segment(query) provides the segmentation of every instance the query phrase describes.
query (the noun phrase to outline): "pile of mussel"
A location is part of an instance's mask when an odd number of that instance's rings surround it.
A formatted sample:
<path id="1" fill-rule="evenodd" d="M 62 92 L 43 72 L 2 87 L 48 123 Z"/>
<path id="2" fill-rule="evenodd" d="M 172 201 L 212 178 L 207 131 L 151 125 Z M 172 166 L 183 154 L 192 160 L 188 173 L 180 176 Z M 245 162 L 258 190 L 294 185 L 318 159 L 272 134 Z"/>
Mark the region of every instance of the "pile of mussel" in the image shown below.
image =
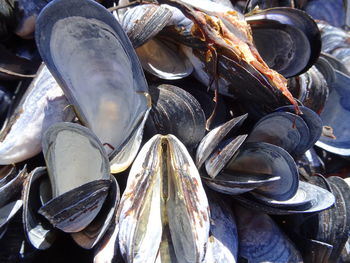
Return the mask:
<path id="1" fill-rule="evenodd" d="M 1 0 L 0 9 L 0 262 L 82 262 L 171 263 L 298 262 L 322 263 L 350 262 L 350 102 L 350 34 L 347 30 L 350 15 L 348 1 L 304 0 L 230 0 L 160 0 L 156 1 L 100 0 Z"/>

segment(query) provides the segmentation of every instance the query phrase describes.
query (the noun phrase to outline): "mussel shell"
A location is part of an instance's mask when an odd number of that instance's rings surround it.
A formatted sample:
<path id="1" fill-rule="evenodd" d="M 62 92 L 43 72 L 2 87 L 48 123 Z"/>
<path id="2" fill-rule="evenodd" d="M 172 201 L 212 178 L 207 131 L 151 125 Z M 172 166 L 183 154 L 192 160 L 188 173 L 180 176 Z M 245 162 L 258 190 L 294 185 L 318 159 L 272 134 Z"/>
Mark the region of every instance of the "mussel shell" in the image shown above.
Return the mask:
<path id="1" fill-rule="evenodd" d="M 233 263 L 237 261 L 238 245 L 238 237 L 237 228 L 234 216 L 229 206 L 220 199 L 220 196 L 212 192 L 207 192 L 207 194 L 210 206 L 210 218 L 211 216 L 210 234 L 207 247 L 206 257 L 204 262 L 209 263 L 215 262 L 226 263 Z"/>
<path id="2" fill-rule="evenodd" d="M 324 217 L 323 220 L 327 220 L 327 222 L 330 222 L 331 227 L 329 232 L 327 233 L 329 238 L 330 238 L 329 243 L 333 245 L 333 249 L 329 259 L 330 262 L 336 262 L 340 255 L 348 239 L 350 228 L 350 188 L 348 184 L 341 178 L 336 176 L 330 176 L 327 180 L 331 186 L 333 192 L 336 197 L 336 202 L 334 207 L 327 211 L 330 217 Z M 319 232 L 320 237 L 317 239 L 322 241 L 321 237 L 325 234 L 320 231 Z"/>
<path id="3" fill-rule="evenodd" d="M 309 108 L 304 106 L 299 107 L 302 112 L 299 116 L 303 119 L 307 126 L 309 131 L 309 139 L 307 143 L 306 144 L 305 148 L 310 149 L 316 142 L 320 137 L 322 132 L 322 121 L 318 114 Z M 276 109 L 277 113 L 279 111 L 290 112 L 294 114 L 296 114 L 295 109 L 295 107 L 291 106 L 285 106 Z"/>
<path id="4" fill-rule="evenodd" d="M 205 116 L 202 108 L 197 100 L 188 92 L 178 87 L 171 85 L 161 85 L 156 88 L 151 88 L 150 92 L 152 99 L 152 107 L 147 125 L 149 130 L 153 130 L 154 134 L 172 134 L 179 138 L 183 144 L 185 144 L 188 149 L 192 150 L 202 139 L 205 135 Z"/>
<path id="5" fill-rule="evenodd" d="M 52 199 L 41 207 L 38 212 L 51 222 L 53 226 L 67 233 L 79 232 L 88 226 L 98 214 L 108 193 L 111 182 L 110 180 L 96 180 L 88 183 L 67 192 L 53 199 Z"/>
<path id="6" fill-rule="evenodd" d="M 280 90 L 271 84 L 265 76 L 252 66 L 243 60 L 237 61 L 227 57 L 228 56 L 218 54 L 218 63 L 219 85 L 219 93 L 223 95 L 233 97 L 238 99 L 237 102 L 244 112 L 248 112 L 251 118 L 259 119 L 260 118 L 268 113 L 272 112 L 274 108 L 290 104 Z M 199 50 L 194 50 L 192 56 L 187 49 L 183 49 L 191 61 L 195 68 L 197 78 L 207 86 L 209 83 L 209 77 L 203 72 L 203 64 L 198 65 L 198 61 L 205 61 L 205 57 L 206 53 Z M 244 89 L 240 88 L 244 81 Z"/>
<path id="7" fill-rule="evenodd" d="M 112 176 L 112 182 L 106 199 L 99 213 L 93 221 L 85 228 L 81 232 L 73 233 L 71 235 L 73 239 L 77 244 L 86 249 L 90 249 L 94 247 L 102 238 L 108 229 L 111 224 L 112 224 L 113 216 L 115 216 L 115 211 L 118 205 L 120 198 L 120 193 L 119 186 L 115 178 Z"/>
<path id="8" fill-rule="evenodd" d="M 147 84 L 140 64 L 132 46 L 126 35 L 114 17 L 102 6 L 91 0 L 82 1 L 78 0 L 61 0 L 52 2 L 45 7 L 38 17 L 36 28 L 36 40 L 39 51 L 47 66 L 63 90 L 67 98 L 74 106 L 80 120 L 83 124 L 91 128 L 103 144 L 111 145 L 110 152 L 110 158 L 117 156 L 120 152 L 124 156 L 119 156 L 120 171 L 124 170 L 129 166 L 136 154 L 141 142 L 140 138 L 134 138 L 135 134 L 142 137 L 142 121 L 150 106 L 147 90 Z M 128 148 L 129 153 L 122 152 L 126 144 Z M 129 142 L 132 137 L 133 141 Z"/>
<path id="9" fill-rule="evenodd" d="M 299 180 L 296 165 L 293 159 L 286 151 L 279 147 L 268 143 L 260 142 L 258 143 L 254 142 L 244 144 L 238 151 L 227 166 L 225 170 L 227 173 L 234 174 L 234 172 L 249 174 L 267 174 L 281 177 L 281 179 L 279 180 L 260 187 L 255 190 L 263 195 L 280 201 L 287 200 L 295 195 L 298 188 Z"/>
<path id="10" fill-rule="evenodd" d="M 184 145 L 173 135 L 162 136 L 155 134 L 142 148 L 131 168 L 126 189 L 123 194 L 117 214 L 119 222 L 119 246 L 124 258 L 128 262 L 154 262 L 159 257 L 158 252 L 164 245 L 163 240 L 172 248 L 179 262 L 201 262 L 205 254 L 205 248 L 209 234 L 209 209 L 207 200 L 204 190 L 201 185 L 199 174 L 191 158 Z M 171 239 L 162 236 L 167 227 L 171 234 Z"/>
<path id="11" fill-rule="evenodd" d="M 9 36 L 12 31 L 15 27 L 17 22 L 13 6 L 9 3 L 11 2 L 3 1 L 0 4 L 0 39 L 2 40 Z"/>
<path id="12" fill-rule="evenodd" d="M 65 121 L 72 121 L 74 117 L 74 113 L 68 106 L 68 102 L 64 95 L 62 90 L 58 85 L 44 64 L 39 69 L 36 76 L 30 84 L 16 106 L 13 101 L 13 111 L 9 111 L 10 116 L 1 131 L 0 138 L 1 138 L 0 149 L 0 164 L 6 164 L 17 163 L 30 158 L 40 153 L 42 149 L 41 144 L 43 133 L 54 123 Z"/>
<path id="13" fill-rule="evenodd" d="M 162 5 L 148 4 L 144 4 L 133 7 L 127 10 L 123 16 L 121 23 L 121 26 L 128 36 L 135 49 L 141 46 L 160 32 L 166 25 L 170 19 L 172 15 L 169 9 Z"/>
<path id="14" fill-rule="evenodd" d="M 95 135 L 87 128 L 77 124 L 61 122 L 53 125 L 45 132 L 42 143 L 43 147 L 43 152 L 47 166 L 50 179 L 52 185 L 53 197 L 57 197 L 68 191 L 87 183 L 93 181 L 100 179 L 110 179 L 109 161 L 101 143 Z"/>
<path id="15" fill-rule="evenodd" d="M 10 177 L 8 178 L 5 177 L 2 181 L 4 181 L 4 186 L 3 184 L 0 188 L 0 207 L 1 207 L 8 203 L 9 201 L 14 200 L 18 198 L 22 190 L 23 184 L 28 175 L 27 172 L 26 166 L 14 176 L 14 172 L 13 174 L 12 172 L 6 176 Z"/>
<path id="16" fill-rule="evenodd" d="M 18 172 L 15 166 L 11 165 L 5 165 L 7 166 L 2 166 L 0 172 L 0 188 L 4 186 L 9 183 L 9 182 L 15 178 L 18 173 Z"/>
<path id="17" fill-rule="evenodd" d="M 257 194 L 252 193 L 257 200 L 269 206 L 283 208 L 281 209 L 302 210 L 310 210 L 312 207 L 312 211 L 319 211 L 323 210 L 332 206 L 335 200 L 334 197 L 325 190 L 321 188 L 305 182 L 300 181 L 297 193 L 290 199 L 285 201 L 278 201 L 271 199 L 265 197 Z"/>
<path id="18" fill-rule="evenodd" d="M 300 207 L 294 205 L 290 205 L 291 202 L 283 204 L 283 202 L 278 202 L 270 200 L 267 205 L 267 201 L 263 202 L 255 196 L 253 196 L 249 193 L 239 196 L 235 196 L 234 198 L 245 206 L 251 209 L 269 214 L 278 215 L 284 215 L 306 213 L 312 213 L 322 211 L 327 209 L 333 205 L 335 201 L 333 194 L 328 191 L 316 186 L 311 184 L 303 183 L 304 192 L 310 201 L 305 207 L 302 203 Z M 273 206 L 270 204 L 274 202 Z"/>
<path id="19" fill-rule="evenodd" d="M 327 56 L 330 55 L 322 52 L 321 53 L 316 63 L 315 62 L 315 66 L 323 76 L 327 83 L 331 83 L 336 79 L 334 69 L 331 62 L 329 60 L 328 62 Z"/>
<path id="20" fill-rule="evenodd" d="M 336 80 L 330 86 L 330 93 L 327 101 L 325 107 L 320 116 L 323 122 L 323 125 L 329 126 L 333 128 L 333 133 L 336 139 L 323 136 L 322 135 L 316 143 L 316 145 L 329 152 L 344 156 L 350 156 L 350 145 L 348 133 L 349 129 L 349 112 L 350 108 L 349 97 L 350 91 L 349 87 L 350 83 L 350 77 L 336 70 L 335 72 L 336 76 Z"/>
<path id="21" fill-rule="evenodd" d="M 259 52 L 270 67 L 287 77 L 289 77 L 300 74 L 308 70 L 317 60 L 321 50 L 321 36 L 317 26 L 313 19 L 303 11 L 297 9 L 280 7 L 276 8 L 272 8 L 255 12 L 245 17 L 252 28 L 253 37 Z"/>
<path id="22" fill-rule="evenodd" d="M 205 163 L 205 167 L 208 175 L 212 178 L 215 178 L 225 167 L 234 155 L 239 148 L 244 142 L 246 139 L 248 135 L 240 135 L 236 137 L 229 139 L 223 143 L 226 145 L 219 145 L 212 154 L 208 158 Z"/>
<path id="23" fill-rule="evenodd" d="M 291 113 L 287 112 L 275 112 L 265 116 L 256 123 L 247 140 L 247 142 L 264 142 L 272 144 L 278 146 L 282 148 L 288 152 L 293 155 L 298 155 L 302 154 L 309 148 L 310 134 L 309 130 L 306 124 L 301 117 Z"/>
<path id="24" fill-rule="evenodd" d="M 197 148 L 196 157 L 196 165 L 199 170 L 203 164 L 212 153 L 219 145 L 219 144 L 231 131 L 233 132 L 237 131 L 247 117 L 248 115 L 246 114 L 235 118 L 215 128 L 208 133 L 201 141 Z"/>
<path id="25" fill-rule="evenodd" d="M 335 0 L 331 2 L 327 0 L 313 0 L 311 1 L 307 1 L 307 3 L 304 7 L 304 10 L 316 20 L 321 20 L 326 21 L 330 24 L 337 27 L 342 27 L 345 23 L 346 9 L 345 7 L 347 3 L 345 0 L 345 2 L 341 0 Z"/>
<path id="26" fill-rule="evenodd" d="M 114 221 L 113 220 L 111 224 L 109 227 L 106 232 L 103 236 L 99 243 L 95 246 L 94 253 L 94 257 L 93 262 L 96 263 L 117 262 L 124 262 L 119 251 L 119 245 L 117 239 L 118 234 L 119 230 L 119 225 Z"/>
<path id="27" fill-rule="evenodd" d="M 18 200 L 10 202 L 9 203 L 1 207 L 0 207 L 0 236 L 5 232 L 6 226 L 9 222 L 16 214 L 21 208 L 22 208 L 23 204 L 22 200 Z M 1 233 L 2 232 L 3 230 L 3 233 Z M 1 236 L 0 238 L 1 240 Z"/>
<path id="28" fill-rule="evenodd" d="M 248 260 L 248 262 L 294 262 L 302 262 L 301 256 L 293 244 L 268 215 L 251 211 L 235 205 L 234 209 L 236 217 L 239 240 L 239 251 L 238 256 Z"/>
<path id="29" fill-rule="evenodd" d="M 350 75 L 349 71 L 341 61 L 335 57 L 328 53 L 326 53 L 322 52 L 320 56 L 320 57 L 329 63 L 331 67 L 331 69 L 328 68 L 326 72 L 328 73 L 324 75 L 324 71 L 321 71 L 324 76 L 331 75 L 332 75 L 329 82 L 327 78 L 326 78 L 328 85 L 335 81 L 336 77 L 335 74 L 335 70 L 339 71 L 347 75 Z M 317 63 L 316 66 L 317 67 L 318 67 Z"/>
<path id="30" fill-rule="evenodd" d="M 214 180 L 208 176 L 205 176 L 202 172 L 202 178 L 209 187 L 215 191 L 227 194 L 234 195 L 241 194 L 252 190 L 258 187 L 266 185 L 280 180 L 279 176 L 270 175 L 262 174 L 240 174 L 236 173 L 232 174 L 226 174 L 225 172 L 221 172 Z"/>
<path id="31" fill-rule="evenodd" d="M 37 168 L 31 172 L 26 180 L 25 186 L 22 195 L 24 201 L 23 214 L 23 221 L 24 231 L 30 243 L 37 249 L 48 249 L 52 245 L 56 238 L 56 232 L 46 219 L 37 213 L 38 209 L 42 206 L 40 195 L 40 185 L 45 179 L 49 181 L 47 174 L 46 168 L 42 167 Z"/>
<path id="32" fill-rule="evenodd" d="M 305 73 L 293 78 L 289 79 L 289 87 L 292 94 L 305 106 L 313 110 L 319 114 L 321 113 L 328 97 L 328 92 L 329 94 L 327 83 L 325 79 L 318 69 L 313 66 Z"/>
<path id="33" fill-rule="evenodd" d="M 179 46 L 173 43 L 155 38 L 151 39 L 140 47 L 135 50 L 140 60 L 142 66 L 144 70 L 153 75 L 161 79 L 172 80 L 181 79 L 186 77 L 190 75 L 193 71 L 193 67 L 191 63 L 185 55 Z"/>
<path id="34" fill-rule="evenodd" d="M 9 80 L 13 80 L 26 78 L 30 78 L 34 77 L 37 70 L 40 64 L 37 62 L 31 61 L 25 58 L 16 55 L 7 50 L 4 46 L 0 44 L 0 79 Z"/>
<path id="35" fill-rule="evenodd" d="M 259 0 L 247 0 L 245 5 L 244 12 L 245 13 L 253 12 L 254 8 L 265 9 L 276 7 L 294 7 L 294 5 L 295 5 L 293 0 L 271 0 L 267 1 Z"/>

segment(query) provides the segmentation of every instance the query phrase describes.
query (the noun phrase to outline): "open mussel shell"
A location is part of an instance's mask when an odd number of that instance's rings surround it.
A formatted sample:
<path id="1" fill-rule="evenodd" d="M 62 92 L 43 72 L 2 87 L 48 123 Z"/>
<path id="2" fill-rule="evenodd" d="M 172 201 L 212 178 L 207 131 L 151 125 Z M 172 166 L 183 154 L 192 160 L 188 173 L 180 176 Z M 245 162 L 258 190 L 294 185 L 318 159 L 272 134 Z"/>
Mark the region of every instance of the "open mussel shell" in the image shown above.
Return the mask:
<path id="1" fill-rule="evenodd" d="M 246 174 L 232 173 L 228 174 L 222 171 L 215 179 L 209 177 L 202 173 L 202 178 L 209 187 L 215 191 L 223 193 L 232 195 L 236 195 L 248 192 L 258 187 L 264 186 L 277 181 L 281 178 L 278 176 L 263 174 Z"/>
<path id="2" fill-rule="evenodd" d="M 288 200 L 282 201 L 277 201 L 270 198 L 263 197 L 259 194 L 248 193 L 244 195 L 240 196 L 235 196 L 235 198 L 245 206 L 257 211 L 259 211 L 270 214 L 279 215 L 297 214 L 304 213 L 312 213 L 322 211 L 327 209 L 333 205 L 335 201 L 333 194 L 326 190 L 320 187 L 304 182 L 299 182 L 299 186 L 298 190 L 294 196 Z"/>
<path id="3" fill-rule="evenodd" d="M 153 75 L 161 79 L 172 80 L 185 78 L 191 74 L 193 70 L 193 66 L 178 45 L 170 42 L 155 38 L 151 39 L 140 47 L 135 50 L 140 60 L 142 66 L 144 70 Z"/>
<path id="4" fill-rule="evenodd" d="M 205 135 L 205 116 L 202 108 L 197 100 L 188 92 L 178 87 L 171 85 L 162 85 L 150 89 L 150 93 L 152 98 L 152 107 L 147 124 L 147 130 L 155 134 L 172 134 L 178 138 L 187 148 L 191 150 L 195 148 Z"/>
<path id="5" fill-rule="evenodd" d="M 11 170 L 11 172 L 4 178 L 0 181 L 0 207 L 1 207 L 5 205 L 10 201 L 14 201 L 13 200 L 19 199 L 23 186 L 24 182 L 28 175 L 26 167 L 26 165 L 21 171 L 17 172 L 16 169 Z"/>
<path id="6" fill-rule="evenodd" d="M 141 142 L 144 119 L 147 115 L 150 105 L 147 90 L 147 84 L 140 64 L 133 48 L 125 33 L 114 17 L 102 6 L 91 0 L 82 1 L 78 0 L 56 0 L 47 5 L 39 15 L 36 26 L 36 40 L 39 51 L 45 63 L 63 90 L 67 98 L 73 105 L 81 122 L 92 130 L 106 147 L 115 166 L 115 172 L 123 171 L 129 166 L 136 154 Z"/>
<path id="7" fill-rule="evenodd" d="M 112 223 L 113 217 L 115 215 L 115 211 L 119 202 L 120 198 L 120 193 L 119 186 L 115 178 L 112 175 L 112 182 L 106 199 L 99 213 L 96 217 L 85 229 L 81 231 L 76 233 L 72 233 L 71 235 L 73 239 L 77 244 L 86 249 L 90 249 L 94 247 L 102 238 Z"/>
<path id="8" fill-rule="evenodd" d="M 95 180 L 110 180 L 109 162 L 103 147 L 97 137 L 86 127 L 77 124 L 61 122 L 53 125 L 45 132 L 42 143 L 43 147 L 43 152 L 47 166 L 52 188 L 52 194 L 54 198 L 59 196 L 82 185 Z"/>
<path id="9" fill-rule="evenodd" d="M 332 128 L 334 136 L 330 137 L 322 136 L 320 138 L 316 143 L 317 146 L 323 149 L 332 153 L 344 156 L 350 156 L 350 143 L 348 134 L 350 121 L 349 118 L 350 105 L 349 101 L 350 89 L 350 77 L 336 70 L 335 71 L 336 78 L 334 82 L 329 85 L 330 89 L 330 93 L 327 101 L 325 107 L 320 116 L 323 122 L 323 125 L 328 126 Z"/>
<path id="10" fill-rule="evenodd" d="M 309 133 L 309 139 L 306 144 L 305 149 L 310 149 L 316 142 L 320 137 L 322 132 L 322 121 L 319 115 L 314 111 L 305 106 L 301 106 L 299 107 L 302 112 L 303 113 L 299 115 L 307 125 Z M 276 112 L 290 112 L 294 114 L 296 114 L 295 109 L 295 107 L 291 106 L 284 106 L 279 108 L 278 109 L 277 107 Z"/>
<path id="11" fill-rule="evenodd" d="M 225 167 L 234 155 L 239 148 L 244 142 L 246 139 L 248 135 L 240 135 L 236 137 L 229 139 L 228 140 L 223 142 L 223 145 L 220 144 L 208 158 L 205 163 L 205 167 L 208 175 L 212 178 L 215 178 Z"/>
<path id="12" fill-rule="evenodd" d="M 0 144 L 0 164 L 4 164 L 17 163 L 33 157 L 41 152 L 41 144 L 43 133 L 54 123 L 73 120 L 74 116 L 73 112 L 68 106 L 68 102 L 61 89 L 45 65 L 43 64 L 39 69 L 36 76 L 30 84 L 21 98 L 18 104 L 10 114 L 8 120 L 3 127 L 0 134 L 1 141 Z"/>
<path id="13" fill-rule="evenodd" d="M 56 227 L 68 232 L 78 232 L 85 228 L 96 216 L 99 212 L 107 195 L 110 184 L 110 172 L 108 159 L 102 145 L 96 136 L 87 128 L 77 124 L 69 123 L 57 123 L 49 128 L 45 133 L 43 139 L 43 151 L 47 167 L 52 188 L 52 193 L 53 199 L 46 203 L 39 211 L 43 215 Z"/>
<path id="14" fill-rule="evenodd" d="M 79 232 L 88 226 L 98 214 L 106 198 L 111 181 L 109 180 L 96 180 L 83 185 L 67 192 L 47 202 L 37 211 L 46 218 L 55 227 L 60 229 L 65 232 L 70 233 Z"/>
<path id="15" fill-rule="evenodd" d="M 248 262 L 278 262 L 282 263 L 295 262 L 302 262 L 302 258 L 299 251 L 295 247 L 293 243 L 289 239 L 279 228 L 273 220 L 268 215 L 248 210 L 235 204 L 234 209 L 236 217 L 239 241 L 239 250 L 238 257 L 244 259 Z"/>
<path id="16" fill-rule="evenodd" d="M 255 190 L 265 196 L 281 201 L 287 200 L 295 195 L 297 191 L 299 182 L 298 174 L 296 165 L 293 159 L 286 151 L 279 147 L 268 143 L 260 142 L 252 142 L 250 143 L 245 143 L 237 152 L 230 162 L 225 168 L 226 173 L 233 174 L 233 176 L 235 172 L 243 174 L 256 174 L 254 175 L 265 174 L 280 177 L 280 180 L 275 181 L 260 187 Z"/>
<path id="17" fill-rule="evenodd" d="M 163 5 L 147 4 L 143 4 L 131 8 L 127 10 L 123 16 L 121 23 L 122 28 L 126 33 L 129 38 L 135 49 L 141 46 L 156 35 L 166 26 L 172 15 L 171 11 Z"/>
<path id="18" fill-rule="evenodd" d="M 236 223 L 232 211 L 228 205 L 221 200 L 219 196 L 211 191 L 207 193 L 210 209 L 210 219 L 211 217 L 210 232 L 209 239 L 207 245 L 207 250 L 204 262 L 207 263 L 217 262 L 224 263 L 233 263 L 237 261 L 238 245 L 238 236 Z"/>
<path id="19" fill-rule="evenodd" d="M 179 262 L 201 262 L 205 255 L 205 249 L 209 234 L 209 211 L 208 202 L 197 169 L 185 147 L 174 135 L 163 136 L 155 134 L 142 148 L 131 168 L 125 192 L 124 192 L 118 209 L 119 233 L 118 239 L 121 252 L 126 262 L 154 262 L 159 257 L 158 252 L 163 254 L 159 256 L 170 258 L 172 254 L 169 249 L 173 251 Z M 166 247 L 170 248 L 162 250 Z"/>
<path id="20" fill-rule="evenodd" d="M 303 11 L 292 8 L 273 8 L 254 12 L 245 17 L 252 29 L 253 39 L 260 54 L 268 65 L 286 77 L 298 75 L 306 71 L 316 62 L 321 50 L 321 37 L 317 25 L 312 18 Z"/>
<path id="21" fill-rule="evenodd" d="M 48 249 L 52 245 L 56 238 L 56 232 L 51 224 L 43 217 L 39 214 L 37 212 L 40 208 L 47 201 L 47 196 L 43 195 L 43 191 L 39 191 L 42 187 L 51 186 L 47 183 L 49 180 L 46 168 L 41 167 L 37 168 L 30 173 L 26 181 L 22 196 L 24 202 L 23 213 L 23 219 L 24 231 L 30 243 L 37 249 Z M 44 191 L 48 192 L 52 189 L 44 189 Z"/>
<path id="22" fill-rule="evenodd" d="M 237 129 L 241 126 L 248 115 L 246 114 L 235 118 L 215 128 L 208 133 L 201 141 L 197 148 L 196 157 L 196 166 L 200 169 L 203 164 L 207 159 L 219 145 L 219 144 L 231 131 L 234 132 L 239 130 Z"/>
<path id="23" fill-rule="evenodd" d="M 302 118 L 297 115 L 293 114 L 289 112 L 275 112 L 267 115 L 258 121 L 249 135 L 247 142 L 265 142 L 281 147 L 292 155 L 300 155 L 304 153 L 307 149 L 311 147 L 309 144 L 310 138 L 310 133 L 307 125 Z"/>
<path id="24" fill-rule="evenodd" d="M 276 207 L 284 209 L 308 211 L 309 212 L 315 212 L 324 210 L 332 206 L 335 201 L 334 196 L 330 192 L 312 184 L 300 181 L 299 184 L 298 190 L 295 195 L 291 198 L 287 200 L 283 201 L 277 201 L 263 196 L 259 194 L 251 193 L 258 201 L 269 206 Z"/>

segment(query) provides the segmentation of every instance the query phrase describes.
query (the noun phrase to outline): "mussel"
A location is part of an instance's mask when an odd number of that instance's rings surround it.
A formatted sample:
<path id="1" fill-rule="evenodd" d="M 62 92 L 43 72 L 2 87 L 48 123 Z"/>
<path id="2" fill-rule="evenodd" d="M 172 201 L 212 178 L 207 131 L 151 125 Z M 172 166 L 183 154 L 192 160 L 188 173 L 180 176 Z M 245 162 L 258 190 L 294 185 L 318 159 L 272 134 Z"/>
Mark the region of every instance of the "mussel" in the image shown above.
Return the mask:
<path id="1" fill-rule="evenodd" d="M 68 106 L 68 102 L 62 91 L 44 64 L 38 70 L 36 78 L 32 82 L 16 108 L 12 111 L 10 116 L 1 131 L 0 136 L 0 165 L 9 164 L 23 161 L 38 154 L 41 150 L 41 141 L 43 134 L 52 124 L 63 121 L 72 121 L 75 115 Z"/>
<path id="2" fill-rule="evenodd" d="M 107 150 L 112 161 L 112 172 L 118 172 L 124 170 L 129 166 L 136 154 L 141 142 L 143 126 L 150 106 L 147 84 L 140 64 L 130 42 L 118 22 L 105 8 L 93 1 L 65 0 L 61 1 L 54 1 L 47 5 L 38 17 L 36 35 L 37 46 L 43 59 L 77 113 L 80 121 L 94 132 Z"/>
<path id="3" fill-rule="evenodd" d="M 107 157 L 103 147 L 96 136 L 88 129 L 78 124 L 64 123 L 58 123 L 50 127 L 46 132 L 43 139 L 43 150 L 48 170 L 52 191 L 52 199 L 47 202 L 39 209 L 39 213 L 45 216 L 50 222 L 54 226 L 68 233 L 81 231 L 91 223 L 100 211 L 107 196 L 111 182 L 109 165 Z"/>
<path id="4" fill-rule="evenodd" d="M 204 259 L 206 244 L 208 240 L 210 223 L 208 202 L 196 167 L 185 147 L 175 136 L 169 135 L 165 136 L 155 135 L 142 148 L 131 168 L 126 189 L 122 197 L 118 211 L 119 231 L 118 239 L 121 252 L 126 262 L 155 262 L 157 258 L 163 260 L 175 257 L 178 262 L 200 262 Z"/>

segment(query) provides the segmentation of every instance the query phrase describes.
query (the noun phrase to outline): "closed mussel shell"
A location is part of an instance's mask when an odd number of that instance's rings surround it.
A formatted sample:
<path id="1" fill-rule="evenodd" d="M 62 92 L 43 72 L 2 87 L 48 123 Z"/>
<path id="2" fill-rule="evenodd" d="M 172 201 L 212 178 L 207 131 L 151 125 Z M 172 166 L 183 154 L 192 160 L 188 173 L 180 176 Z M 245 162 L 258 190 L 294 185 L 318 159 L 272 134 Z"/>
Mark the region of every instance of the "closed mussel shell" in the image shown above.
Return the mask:
<path id="1" fill-rule="evenodd" d="M 178 138 L 191 150 L 201 141 L 205 134 L 205 115 L 199 103 L 191 94 L 184 90 L 175 86 L 169 85 L 161 85 L 156 88 L 150 89 L 153 105 L 150 113 L 150 117 L 147 124 L 148 128 L 156 133 L 163 134 L 173 134 Z"/>
<path id="2" fill-rule="evenodd" d="M 173 135 L 162 136 L 155 134 L 142 148 L 131 168 L 126 189 L 122 196 L 117 215 L 119 223 L 119 247 L 126 262 L 154 262 L 161 259 L 176 257 L 178 262 L 201 262 L 205 255 L 205 249 L 209 234 L 209 211 L 208 202 L 203 188 L 201 184 L 199 174 L 191 158 L 184 145 Z"/>
<path id="3" fill-rule="evenodd" d="M 269 216 L 265 214 L 251 211 L 237 205 L 235 205 L 234 210 L 236 217 L 239 240 L 239 250 L 238 257 L 246 260 L 249 262 L 286 262 L 302 262 L 302 258 L 299 252 L 288 238 L 279 228 Z"/>
<path id="4" fill-rule="evenodd" d="M 137 48 L 159 33 L 166 25 L 170 19 L 172 15 L 170 10 L 164 6 L 152 4 L 145 4 L 133 7 L 127 10 L 123 16 L 121 23 L 121 26 L 128 36 L 134 48 Z"/>
<path id="5" fill-rule="evenodd" d="M 328 221 L 330 228 L 324 228 L 324 232 L 319 231 L 318 233 L 319 237 L 316 239 L 323 241 L 325 237 L 328 237 L 328 242 L 333 245 L 333 249 L 328 262 L 337 262 L 338 259 L 348 239 L 350 228 L 350 188 L 348 184 L 341 178 L 336 176 L 332 176 L 327 179 L 335 196 L 336 200 L 334 207 L 324 212 L 328 212 L 328 217 L 325 213 L 325 217 L 321 218 L 325 221 L 321 221 L 320 224 Z"/>
<path id="6" fill-rule="evenodd" d="M 308 71 L 293 78 L 289 79 L 289 88 L 292 94 L 305 106 L 313 110 L 318 113 L 321 113 L 328 97 L 329 90 L 325 78 L 321 72 L 317 68 L 313 66 Z M 334 77 L 329 74 L 327 77 L 330 78 Z"/>
<path id="7" fill-rule="evenodd" d="M 231 209 L 226 203 L 221 200 L 220 196 L 211 191 L 207 191 L 207 194 L 210 206 L 210 218 L 211 216 L 210 234 L 208 242 L 206 256 L 204 262 L 209 263 L 215 262 L 226 263 L 233 263 L 237 261 L 238 245 L 238 236 L 236 222 L 234 216 Z"/>

